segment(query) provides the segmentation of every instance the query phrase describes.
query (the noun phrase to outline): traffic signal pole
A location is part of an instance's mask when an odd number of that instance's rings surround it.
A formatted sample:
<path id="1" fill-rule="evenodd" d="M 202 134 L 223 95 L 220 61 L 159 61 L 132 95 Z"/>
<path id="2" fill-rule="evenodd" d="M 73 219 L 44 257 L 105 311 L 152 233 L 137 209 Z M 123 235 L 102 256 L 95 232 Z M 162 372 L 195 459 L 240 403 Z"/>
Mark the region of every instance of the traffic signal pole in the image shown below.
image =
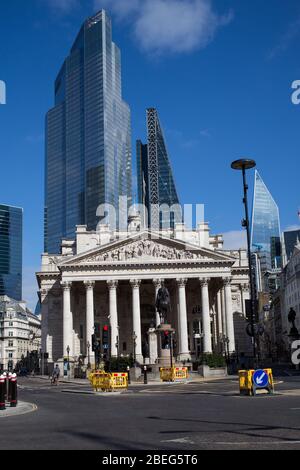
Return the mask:
<path id="1" fill-rule="evenodd" d="M 246 168 L 244 165 L 242 169 L 243 178 L 244 198 L 243 200 L 245 208 L 245 223 L 247 235 L 247 242 L 248 262 L 249 266 L 250 288 L 251 306 L 250 315 L 250 319 L 251 329 L 253 340 L 253 350 L 254 364 L 256 368 L 257 357 L 255 331 L 255 288 L 254 283 L 252 266 L 251 247 L 250 222 L 248 204 L 248 185 L 246 179 Z"/>

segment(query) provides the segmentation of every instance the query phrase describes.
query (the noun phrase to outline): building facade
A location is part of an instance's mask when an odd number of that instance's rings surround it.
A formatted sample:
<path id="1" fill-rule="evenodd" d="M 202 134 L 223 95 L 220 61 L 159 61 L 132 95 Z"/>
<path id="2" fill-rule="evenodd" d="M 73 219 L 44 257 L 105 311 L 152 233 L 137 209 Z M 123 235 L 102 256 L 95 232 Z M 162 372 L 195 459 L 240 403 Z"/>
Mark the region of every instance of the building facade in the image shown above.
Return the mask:
<path id="1" fill-rule="evenodd" d="M 199 353 L 226 352 L 236 352 L 234 316 L 245 319 L 245 300 L 249 299 L 249 282 L 246 251 L 224 252 L 222 237 L 210 235 L 207 224 L 200 224 L 197 230 L 189 230 L 182 224 L 177 224 L 173 230 L 153 232 L 147 229 L 139 231 L 129 226 L 129 232 L 113 232 L 104 224 L 98 232 L 89 232 L 86 226 L 77 227 L 75 241 L 63 240 L 61 255 L 43 255 L 41 270 L 37 275 L 40 291 L 42 315 L 42 351 L 49 353 L 49 362 L 59 361 L 67 355 L 75 361 L 86 359 L 89 353 L 88 348 L 96 323 L 101 328 L 108 323 L 110 327 L 110 352 L 112 357 L 136 355 L 136 359 L 142 364 L 144 360 L 153 363 L 158 360 L 157 353 L 148 358 L 146 354 L 149 328 L 159 325 L 160 320 L 155 308 L 155 297 L 162 283 L 169 289 L 171 300 L 171 307 L 167 321 L 175 329 L 177 344 L 175 353 L 178 361 L 196 359 Z M 239 353 L 244 347 L 239 337 Z"/>
<path id="2" fill-rule="evenodd" d="M 298 230 L 287 231 L 283 232 L 282 240 L 283 252 L 283 265 L 284 267 L 288 263 L 292 256 L 294 252 L 295 246 L 298 245 L 300 238 L 300 229 Z"/>
<path id="3" fill-rule="evenodd" d="M 151 228 L 155 230 L 162 228 L 173 228 L 176 223 L 182 222 L 183 218 L 179 200 L 164 136 L 160 123 L 157 110 L 150 107 L 147 111 L 147 131 L 148 141 L 145 146 L 141 141 L 137 141 L 137 164 L 138 202 L 146 208 L 146 212 L 142 214 L 143 220 L 143 226 Z M 162 206 L 162 210 L 157 209 Z"/>
<path id="4" fill-rule="evenodd" d="M 39 318 L 31 313 L 26 307 L 26 303 L 16 301 L 6 296 L 0 296 L 0 370 L 13 370 L 27 357 L 34 352 L 39 354 L 41 346 L 41 322 Z"/>
<path id="5" fill-rule="evenodd" d="M 0 205 L 0 296 L 6 295 L 17 300 L 22 300 L 22 261 L 23 217 L 23 209 L 5 205 Z"/>
<path id="6" fill-rule="evenodd" d="M 98 210 L 99 206 L 105 204 L 116 209 L 116 223 L 123 219 L 120 215 L 131 205 L 132 193 L 132 170 L 130 109 L 122 99 L 121 74 L 121 52 L 112 40 L 112 26 L 110 17 L 103 10 L 85 21 L 59 73 L 55 83 L 55 107 L 48 112 L 46 120 L 45 243 L 45 252 L 58 253 L 62 238 L 74 238 L 76 225 L 85 224 L 91 230 L 95 230 L 98 222 L 104 218 L 106 209 Z M 119 205 L 119 199 L 122 195 L 125 202 Z"/>

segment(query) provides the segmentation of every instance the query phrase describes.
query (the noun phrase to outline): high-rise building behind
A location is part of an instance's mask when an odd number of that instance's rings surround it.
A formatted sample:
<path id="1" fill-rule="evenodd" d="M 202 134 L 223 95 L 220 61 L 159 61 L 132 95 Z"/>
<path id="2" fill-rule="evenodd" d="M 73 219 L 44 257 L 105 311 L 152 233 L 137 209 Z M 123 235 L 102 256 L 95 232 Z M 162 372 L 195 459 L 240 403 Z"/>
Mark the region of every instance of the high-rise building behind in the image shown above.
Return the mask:
<path id="1" fill-rule="evenodd" d="M 261 177 L 257 170 L 255 173 L 255 181 L 253 205 L 252 215 L 251 246 L 252 252 L 256 257 L 256 272 L 259 267 L 259 274 L 256 275 L 257 287 L 257 291 L 273 291 L 276 287 L 276 282 L 273 282 L 274 275 L 276 280 L 279 276 L 282 262 L 279 209 L 267 187 Z M 270 290 L 270 280 L 272 281 L 272 285 Z"/>
<path id="2" fill-rule="evenodd" d="M 121 52 L 112 40 L 112 26 L 110 17 L 103 10 L 85 21 L 59 73 L 55 83 L 55 107 L 48 112 L 46 120 L 46 144 L 45 251 L 56 254 L 59 250 L 61 239 L 74 237 L 76 225 L 87 225 L 89 230 L 95 230 L 100 219 L 96 214 L 99 205 L 106 204 L 115 207 L 117 219 L 115 223 L 119 224 L 119 196 L 125 197 L 129 206 L 132 202 L 132 179 L 131 130 L 129 106 L 123 101 L 121 87 Z M 121 210 L 127 211 L 127 206 L 123 204 Z"/>
<path id="3" fill-rule="evenodd" d="M 151 108 L 147 110 L 147 132 L 148 140 L 147 144 L 143 144 L 139 139 L 137 142 L 137 172 L 138 194 L 138 202 L 146 207 L 147 213 L 143 215 L 143 223 L 154 229 L 161 228 L 173 228 L 175 223 L 182 222 L 182 211 L 180 205 L 165 141 L 156 108 Z"/>
<path id="4" fill-rule="evenodd" d="M 0 205 L 0 297 L 5 295 L 18 301 L 22 300 L 22 247 L 23 213 L 23 209 L 5 205 Z"/>

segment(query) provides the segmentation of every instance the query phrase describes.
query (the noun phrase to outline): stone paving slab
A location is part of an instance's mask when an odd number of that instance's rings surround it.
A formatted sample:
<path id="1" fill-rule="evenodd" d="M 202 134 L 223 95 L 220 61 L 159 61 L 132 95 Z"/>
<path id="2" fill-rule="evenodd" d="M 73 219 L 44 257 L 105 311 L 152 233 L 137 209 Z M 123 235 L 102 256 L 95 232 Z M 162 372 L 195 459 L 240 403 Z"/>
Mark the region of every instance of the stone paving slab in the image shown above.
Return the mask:
<path id="1" fill-rule="evenodd" d="M 18 407 L 12 407 L 11 408 L 9 404 L 7 404 L 6 410 L 4 410 L 0 411 L 0 419 L 3 418 L 8 417 L 21 415 L 36 411 L 37 410 L 37 406 L 35 404 L 23 402 L 19 402 L 17 406 Z"/>

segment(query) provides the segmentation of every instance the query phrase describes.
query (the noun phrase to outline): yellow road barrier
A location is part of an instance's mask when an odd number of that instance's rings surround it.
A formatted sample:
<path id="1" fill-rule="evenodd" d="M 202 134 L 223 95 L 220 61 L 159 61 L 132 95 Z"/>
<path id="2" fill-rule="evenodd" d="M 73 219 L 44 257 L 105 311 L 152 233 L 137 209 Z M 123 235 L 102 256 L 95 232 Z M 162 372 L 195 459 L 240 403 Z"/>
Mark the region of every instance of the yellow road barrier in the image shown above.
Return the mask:
<path id="1" fill-rule="evenodd" d="M 262 369 L 268 376 L 268 385 L 265 387 L 260 387 L 255 385 L 253 380 L 253 376 L 256 370 L 239 370 L 239 383 L 240 393 L 245 395 L 252 396 L 256 395 L 256 390 L 267 390 L 270 394 L 274 394 L 274 381 L 273 376 L 272 369 Z"/>
<path id="2" fill-rule="evenodd" d="M 184 380 L 188 378 L 188 368 L 186 367 L 174 367 L 170 368 L 160 368 L 160 377 L 163 382 L 174 382 L 177 380 Z"/>
<path id="3" fill-rule="evenodd" d="M 95 392 L 101 391 L 113 391 L 117 389 L 128 389 L 128 373 L 107 373 L 103 371 L 94 371 L 89 374 L 89 380 Z"/>

